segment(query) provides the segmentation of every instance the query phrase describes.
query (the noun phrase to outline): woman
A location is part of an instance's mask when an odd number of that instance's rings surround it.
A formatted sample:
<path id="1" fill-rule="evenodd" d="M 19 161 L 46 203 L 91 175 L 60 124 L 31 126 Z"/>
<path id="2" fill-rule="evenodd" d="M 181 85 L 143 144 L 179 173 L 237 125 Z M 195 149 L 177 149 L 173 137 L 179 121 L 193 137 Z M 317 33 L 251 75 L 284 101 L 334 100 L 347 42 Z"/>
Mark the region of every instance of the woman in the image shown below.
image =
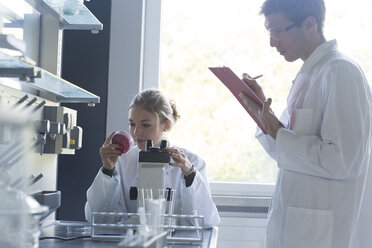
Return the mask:
<path id="1" fill-rule="evenodd" d="M 130 133 L 135 143 L 133 149 L 123 154 L 117 148 L 121 146 L 114 144 L 109 144 L 114 132 L 107 138 L 104 144 L 100 149 L 100 154 L 103 164 L 87 193 L 87 202 L 85 206 L 85 215 L 87 220 L 91 220 L 91 212 L 137 212 L 137 202 L 130 199 L 129 193 L 130 187 L 138 185 L 138 154 L 140 150 L 145 150 L 146 140 L 151 139 L 155 147 L 159 147 L 161 140 L 165 139 L 165 132 L 170 130 L 179 117 L 175 104 L 169 101 L 160 91 L 152 89 L 147 89 L 135 96 L 129 107 L 129 117 Z M 173 161 L 166 170 L 164 182 L 166 188 L 173 188 L 176 192 L 174 198 L 174 214 L 192 214 L 195 209 L 199 215 L 204 215 L 204 224 L 206 228 L 220 224 L 220 220 L 218 212 L 212 199 L 206 173 L 206 165 L 203 159 L 202 159 L 195 154 L 183 148 L 173 146 L 165 148 Z"/>

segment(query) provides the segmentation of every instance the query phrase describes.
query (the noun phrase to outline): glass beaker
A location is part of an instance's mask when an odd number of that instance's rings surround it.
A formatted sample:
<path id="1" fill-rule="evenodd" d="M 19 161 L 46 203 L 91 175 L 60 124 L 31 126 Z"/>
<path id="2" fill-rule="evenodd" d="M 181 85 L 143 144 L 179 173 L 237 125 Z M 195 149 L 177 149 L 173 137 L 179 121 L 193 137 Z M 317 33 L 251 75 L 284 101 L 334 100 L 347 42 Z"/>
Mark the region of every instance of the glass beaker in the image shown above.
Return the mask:
<path id="1" fill-rule="evenodd" d="M 150 230 L 150 234 L 152 235 L 156 235 L 162 232 L 164 223 L 164 215 L 163 215 L 165 204 L 165 200 L 163 199 L 146 199 L 145 202 L 146 222 Z"/>

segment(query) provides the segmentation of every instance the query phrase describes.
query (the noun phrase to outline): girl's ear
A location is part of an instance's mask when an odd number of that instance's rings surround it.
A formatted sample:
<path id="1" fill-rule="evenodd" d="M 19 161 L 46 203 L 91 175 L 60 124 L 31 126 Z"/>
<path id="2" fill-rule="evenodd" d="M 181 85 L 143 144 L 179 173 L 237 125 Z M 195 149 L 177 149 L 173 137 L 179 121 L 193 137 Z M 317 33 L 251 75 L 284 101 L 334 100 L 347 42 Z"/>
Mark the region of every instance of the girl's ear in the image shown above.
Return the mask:
<path id="1" fill-rule="evenodd" d="M 164 127 L 163 131 L 169 131 L 171 128 L 171 121 L 169 120 L 165 120 L 164 123 Z"/>

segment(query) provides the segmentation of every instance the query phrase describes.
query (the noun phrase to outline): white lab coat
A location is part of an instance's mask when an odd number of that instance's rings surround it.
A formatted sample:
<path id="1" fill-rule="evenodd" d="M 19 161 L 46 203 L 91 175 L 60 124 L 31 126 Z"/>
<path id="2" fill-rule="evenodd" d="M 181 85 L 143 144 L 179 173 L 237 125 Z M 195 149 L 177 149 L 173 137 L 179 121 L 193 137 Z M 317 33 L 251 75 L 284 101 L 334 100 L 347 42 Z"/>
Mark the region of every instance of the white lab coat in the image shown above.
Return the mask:
<path id="1" fill-rule="evenodd" d="M 110 177 L 104 174 L 100 169 L 96 177 L 87 192 L 87 201 L 85 207 L 85 215 L 87 220 L 91 221 L 91 212 L 126 212 L 133 213 L 137 212 L 137 201 L 131 200 L 129 195 L 130 187 L 134 186 L 138 187 L 138 162 L 139 150 L 136 145 L 132 150 L 120 156 L 115 166 L 114 176 Z M 211 227 L 220 224 L 220 218 L 216 207 L 212 199 L 209 184 L 207 180 L 206 169 L 206 165 L 204 161 L 195 154 L 185 149 L 182 149 L 186 156 L 196 169 L 196 173 L 192 186 L 186 187 L 181 168 L 170 166 L 166 169 L 165 178 L 165 188 L 169 187 L 176 190 L 174 201 L 174 214 L 193 214 L 193 210 L 197 210 L 197 213 L 204 216 L 204 223 L 205 227 Z"/>
<path id="2" fill-rule="evenodd" d="M 364 216 L 359 215 L 366 181 L 367 172 L 371 159 L 371 93 L 366 79 L 362 71 L 354 61 L 340 53 L 337 49 L 337 42 L 333 40 L 320 45 L 304 63 L 297 76 L 287 99 L 288 103 L 287 108 L 279 120 L 287 127 L 279 129 L 276 140 L 258 130 L 256 136 L 265 149 L 277 162 L 279 169 L 275 191 L 272 197 L 268 218 L 266 241 L 266 248 L 342 248 L 347 247 L 364 248 L 359 241 L 364 239 L 364 244 L 372 244 L 372 224 L 371 209 L 363 212 Z M 355 232 L 357 226 L 364 230 L 364 234 Z M 372 188 L 365 188 L 369 193 Z M 362 218 L 365 224 L 361 223 Z"/>

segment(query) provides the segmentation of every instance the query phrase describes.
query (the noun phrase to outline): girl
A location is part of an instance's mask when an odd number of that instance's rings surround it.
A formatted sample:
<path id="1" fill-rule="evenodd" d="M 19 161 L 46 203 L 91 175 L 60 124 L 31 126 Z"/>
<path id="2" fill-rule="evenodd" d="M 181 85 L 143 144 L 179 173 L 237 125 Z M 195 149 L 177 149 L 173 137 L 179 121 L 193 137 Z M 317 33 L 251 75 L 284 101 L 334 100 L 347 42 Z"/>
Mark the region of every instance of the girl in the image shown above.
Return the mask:
<path id="1" fill-rule="evenodd" d="M 85 207 L 85 215 L 87 220 L 91 220 L 91 212 L 129 212 L 133 213 L 137 212 L 137 202 L 130 199 L 129 193 L 130 187 L 138 185 L 138 154 L 140 150 L 145 150 L 146 140 L 151 139 L 155 147 L 159 147 L 161 140 L 165 139 L 165 132 L 170 130 L 179 117 L 175 104 L 169 101 L 160 91 L 153 89 L 147 89 L 135 96 L 129 107 L 129 113 L 130 133 L 135 143 L 133 149 L 123 154 L 117 148 L 121 147 L 116 144 L 110 144 L 113 133 L 107 138 L 104 144 L 100 149 L 100 154 L 103 164 L 87 193 L 87 201 Z M 183 148 L 172 146 L 165 149 L 173 160 L 169 167 L 165 173 L 165 188 L 171 188 L 175 190 L 174 203 L 174 214 L 193 214 L 193 210 L 196 210 L 198 214 L 204 216 L 204 223 L 205 227 L 211 227 L 220 224 L 220 217 L 211 196 L 210 188 L 207 180 L 206 171 L 206 164 L 199 156 Z"/>

